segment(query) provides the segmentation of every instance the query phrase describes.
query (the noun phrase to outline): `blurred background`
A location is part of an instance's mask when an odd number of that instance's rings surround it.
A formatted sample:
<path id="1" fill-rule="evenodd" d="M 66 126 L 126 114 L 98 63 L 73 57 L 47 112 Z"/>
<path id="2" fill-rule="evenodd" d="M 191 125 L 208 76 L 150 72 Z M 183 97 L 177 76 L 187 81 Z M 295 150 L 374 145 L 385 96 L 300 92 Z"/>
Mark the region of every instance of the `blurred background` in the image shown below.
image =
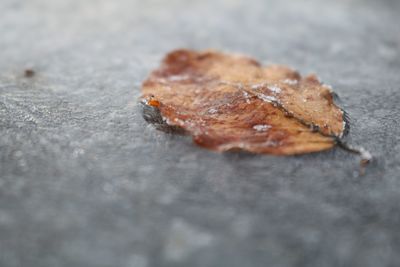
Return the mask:
<path id="1" fill-rule="evenodd" d="M 281 266 L 400 266 L 400 157 L 399 103 L 400 99 L 400 1 L 392 0 L 301 0 L 297 1 L 267 0 L 167 1 L 91 0 L 1 0 L 0 9 L 0 267 L 41 266 L 103 266 L 107 267 L 198 266 Z M 213 49 L 250 55 L 265 64 L 274 63 L 289 65 L 304 74 L 314 72 L 340 96 L 339 104 L 349 113 L 351 126 L 348 142 L 367 148 L 376 157 L 363 176 L 359 171 L 359 158 L 339 149 L 304 156 L 282 157 L 228 153 L 219 154 L 196 147 L 189 138 L 161 133 L 143 120 L 138 102 L 141 83 L 167 52 L 176 48 Z"/>

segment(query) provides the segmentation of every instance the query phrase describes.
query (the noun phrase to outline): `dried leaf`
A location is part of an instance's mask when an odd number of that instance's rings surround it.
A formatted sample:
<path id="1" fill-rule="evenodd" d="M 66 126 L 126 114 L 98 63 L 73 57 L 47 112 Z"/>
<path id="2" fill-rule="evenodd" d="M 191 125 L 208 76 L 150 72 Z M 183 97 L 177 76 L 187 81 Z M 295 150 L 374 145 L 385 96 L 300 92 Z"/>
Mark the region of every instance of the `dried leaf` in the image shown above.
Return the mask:
<path id="1" fill-rule="evenodd" d="M 312 75 L 302 78 L 299 73 L 283 66 L 274 66 L 262 67 L 256 60 L 243 56 L 219 53 L 214 51 L 199 52 L 187 50 L 176 50 L 166 56 L 160 68 L 152 72 L 149 78 L 142 85 L 142 102 L 144 106 L 144 117 L 162 128 L 180 130 L 190 134 L 198 145 L 219 151 L 238 149 L 256 153 L 267 153 L 284 155 L 306 153 L 329 149 L 335 145 L 335 140 L 343 135 L 345 129 L 344 112 L 334 104 L 331 90 L 319 82 L 316 76 Z"/>

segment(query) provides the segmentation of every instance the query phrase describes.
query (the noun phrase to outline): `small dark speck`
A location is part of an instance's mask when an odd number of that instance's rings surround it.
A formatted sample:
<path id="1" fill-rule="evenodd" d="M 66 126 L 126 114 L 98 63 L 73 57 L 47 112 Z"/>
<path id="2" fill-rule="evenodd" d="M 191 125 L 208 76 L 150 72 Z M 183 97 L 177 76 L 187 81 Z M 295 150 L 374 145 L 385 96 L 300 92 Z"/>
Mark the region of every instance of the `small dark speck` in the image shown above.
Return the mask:
<path id="1" fill-rule="evenodd" d="M 28 78 L 30 78 L 34 76 L 35 75 L 35 71 L 31 69 L 26 69 L 24 72 L 24 76 Z"/>

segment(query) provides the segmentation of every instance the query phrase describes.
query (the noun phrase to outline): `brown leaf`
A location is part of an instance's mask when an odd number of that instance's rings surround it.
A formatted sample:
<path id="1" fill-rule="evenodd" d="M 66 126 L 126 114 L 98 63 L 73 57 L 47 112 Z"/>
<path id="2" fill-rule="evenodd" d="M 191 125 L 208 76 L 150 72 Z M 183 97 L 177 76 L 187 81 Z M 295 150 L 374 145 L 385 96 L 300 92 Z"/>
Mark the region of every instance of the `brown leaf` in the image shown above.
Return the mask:
<path id="1" fill-rule="evenodd" d="M 316 76 L 312 75 L 302 78 L 299 73 L 283 66 L 274 66 L 262 67 L 256 60 L 243 56 L 219 53 L 214 51 L 199 52 L 187 50 L 176 50 L 166 56 L 160 68 L 152 72 L 149 78 L 142 85 L 142 102 L 144 106 L 144 115 L 147 120 L 152 121 L 165 129 L 165 124 L 175 129 L 180 129 L 193 136 L 193 140 L 199 145 L 218 151 L 224 151 L 238 149 L 256 153 L 266 153 L 286 155 L 320 151 L 333 147 L 337 138 L 342 136 L 345 128 L 344 113 L 334 104 L 331 90 L 319 82 Z"/>

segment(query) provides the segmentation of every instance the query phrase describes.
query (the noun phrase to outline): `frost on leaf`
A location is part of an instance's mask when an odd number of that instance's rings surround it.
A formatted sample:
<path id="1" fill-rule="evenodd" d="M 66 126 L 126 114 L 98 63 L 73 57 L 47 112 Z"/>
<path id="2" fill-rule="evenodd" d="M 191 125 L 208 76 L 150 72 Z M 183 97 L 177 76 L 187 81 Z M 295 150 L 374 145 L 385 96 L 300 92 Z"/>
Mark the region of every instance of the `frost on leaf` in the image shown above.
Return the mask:
<path id="1" fill-rule="evenodd" d="M 142 101 L 145 119 L 154 123 L 160 128 L 167 130 L 173 129 L 182 131 L 192 136 L 195 143 L 201 146 L 218 151 L 234 150 L 238 149 L 256 153 L 268 153 L 282 155 L 298 154 L 325 150 L 335 146 L 335 140 L 342 136 L 345 129 L 344 112 L 334 104 L 331 89 L 321 84 L 313 74 L 302 78 L 298 72 L 283 66 L 271 66 L 263 67 L 255 60 L 244 56 L 220 53 L 213 51 L 198 52 L 189 50 L 176 50 L 167 55 L 159 68 L 152 72 L 142 87 Z"/>

